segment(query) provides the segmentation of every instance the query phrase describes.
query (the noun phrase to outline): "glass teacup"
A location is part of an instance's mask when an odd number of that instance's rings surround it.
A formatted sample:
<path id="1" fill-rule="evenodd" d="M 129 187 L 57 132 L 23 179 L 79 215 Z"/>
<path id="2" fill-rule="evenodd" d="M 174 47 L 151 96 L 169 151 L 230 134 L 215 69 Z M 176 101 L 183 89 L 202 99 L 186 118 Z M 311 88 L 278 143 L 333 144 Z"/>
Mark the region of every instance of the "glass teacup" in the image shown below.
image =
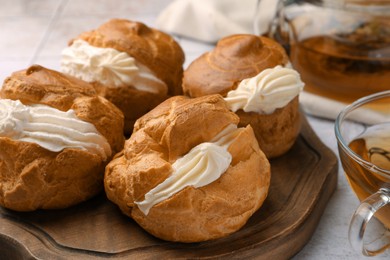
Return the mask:
<path id="1" fill-rule="evenodd" d="M 352 246 L 366 255 L 376 255 L 390 248 L 390 130 L 390 91 L 383 91 L 357 100 L 343 110 L 339 115 L 335 123 L 335 133 L 337 139 L 340 159 L 347 178 L 351 187 L 361 202 L 353 216 L 350 224 L 349 233 L 349 239 Z M 376 218 L 383 226 L 383 233 L 373 241 L 368 241 L 365 237 L 367 225 L 372 221 L 372 217 Z"/>

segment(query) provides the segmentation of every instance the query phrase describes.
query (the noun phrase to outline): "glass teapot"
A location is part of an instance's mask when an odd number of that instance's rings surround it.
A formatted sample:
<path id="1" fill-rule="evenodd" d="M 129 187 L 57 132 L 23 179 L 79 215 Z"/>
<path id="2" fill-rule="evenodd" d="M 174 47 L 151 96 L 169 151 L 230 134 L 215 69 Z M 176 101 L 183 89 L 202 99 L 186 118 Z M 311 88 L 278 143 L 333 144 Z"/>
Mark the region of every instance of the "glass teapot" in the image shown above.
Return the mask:
<path id="1" fill-rule="evenodd" d="M 303 80 L 306 84 L 305 89 L 310 92 L 323 96 L 349 103 L 358 98 L 377 92 L 390 89 L 390 0 L 279 0 L 276 10 L 276 14 L 270 25 L 267 36 L 273 38 L 283 46 L 289 54 L 291 62 L 294 68 L 299 71 Z"/>

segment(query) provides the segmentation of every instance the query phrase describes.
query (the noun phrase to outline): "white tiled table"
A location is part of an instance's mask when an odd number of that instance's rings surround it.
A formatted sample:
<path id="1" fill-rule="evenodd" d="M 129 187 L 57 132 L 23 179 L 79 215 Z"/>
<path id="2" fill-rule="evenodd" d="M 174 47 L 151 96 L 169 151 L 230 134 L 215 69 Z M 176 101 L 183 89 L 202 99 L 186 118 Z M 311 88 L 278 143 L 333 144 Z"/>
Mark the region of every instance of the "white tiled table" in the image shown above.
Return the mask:
<path id="1" fill-rule="evenodd" d="M 30 65 L 35 63 L 52 69 L 59 70 L 60 53 L 70 39 L 84 31 L 93 29 L 104 22 L 111 18 L 123 18 L 140 21 L 154 28 L 155 19 L 160 11 L 172 1 L 168 0 L 35 0 L 0 0 L 0 83 L 14 71 L 23 69 Z M 348 243 L 347 234 L 348 226 L 351 214 L 358 205 L 358 201 L 350 189 L 340 166 L 339 173 L 338 187 L 330 201 L 313 236 L 306 246 L 293 259 L 366 259 L 353 251 Z M 308 116 L 309 122 L 316 133 L 327 146 L 337 154 L 337 147 L 333 129 L 334 122 Z M 196 42 L 181 38 L 176 38 L 184 49 L 186 56 L 185 68 L 195 58 L 204 52 L 210 50 L 213 46 Z M 390 259 L 390 253 L 377 258 L 384 259 Z"/>

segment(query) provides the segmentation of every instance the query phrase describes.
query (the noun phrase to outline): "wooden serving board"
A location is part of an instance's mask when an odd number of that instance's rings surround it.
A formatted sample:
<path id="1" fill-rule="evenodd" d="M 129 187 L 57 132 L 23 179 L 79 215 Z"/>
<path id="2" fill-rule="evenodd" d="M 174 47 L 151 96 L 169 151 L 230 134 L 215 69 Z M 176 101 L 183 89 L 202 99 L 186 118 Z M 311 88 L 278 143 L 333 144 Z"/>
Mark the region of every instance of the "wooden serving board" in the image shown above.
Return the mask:
<path id="1" fill-rule="evenodd" d="M 297 253 L 309 240 L 317 225 L 328 201 L 337 185 L 337 158 L 316 136 L 305 119 L 302 124 L 302 130 L 294 146 L 289 152 L 281 157 L 271 161 L 272 173 L 269 195 L 260 210 L 255 213 L 241 230 L 225 238 L 207 242 L 189 244 L 166 242 L 149 235 L 132 220 L 122 214 L 116 206 L 107 200 L 104 193 L 82 204 L 65 210 L 45 211 L 38 211 L 27 213 L 14 212 L 0 207 L 0 259 L 24 259 L 28 258 L 47 259 L 82 259 L 105 258 L 117 259 L 176 258 L 210 258 L 231 257 L 244 258 L 248 257 L 282 259 L 289 258 Z"/>

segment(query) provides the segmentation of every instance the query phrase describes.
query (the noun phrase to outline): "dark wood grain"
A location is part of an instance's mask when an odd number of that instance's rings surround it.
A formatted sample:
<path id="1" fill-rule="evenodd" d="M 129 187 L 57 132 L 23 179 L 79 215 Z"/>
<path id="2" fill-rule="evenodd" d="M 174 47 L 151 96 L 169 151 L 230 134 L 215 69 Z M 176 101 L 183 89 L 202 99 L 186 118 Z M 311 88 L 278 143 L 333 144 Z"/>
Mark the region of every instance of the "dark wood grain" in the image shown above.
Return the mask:
<path id="1" fill-rule="evenodd" d="M 281 259 L 289 258 L 298 252 L 305 245 L 312 235 L 320 219 L 325 207 L 337 184 L 337 158 L 316 136 L 305 119 L 301 132 L 294 146 L 287 154 L 271 161 L 272 173 L 269 195 L 261 209 L 251 217 L 247 224 L 239 231 L 225 238 L 207 242 L 187 244 L 166 242 L 153 237 L 141 229 L 135 222 L 121 214 L 117 207 L 108 201 L 103 194 L 82 204 L 65 210 L 47 211 L 38 211 L 27 213 L 19 213 L 0 208 L 0 259 L 19 259 L 24 258 L 57 259 L 126 258 L 137 257 L 137 259 L 156 258 L 195 258 L 246 257 Z"/>

